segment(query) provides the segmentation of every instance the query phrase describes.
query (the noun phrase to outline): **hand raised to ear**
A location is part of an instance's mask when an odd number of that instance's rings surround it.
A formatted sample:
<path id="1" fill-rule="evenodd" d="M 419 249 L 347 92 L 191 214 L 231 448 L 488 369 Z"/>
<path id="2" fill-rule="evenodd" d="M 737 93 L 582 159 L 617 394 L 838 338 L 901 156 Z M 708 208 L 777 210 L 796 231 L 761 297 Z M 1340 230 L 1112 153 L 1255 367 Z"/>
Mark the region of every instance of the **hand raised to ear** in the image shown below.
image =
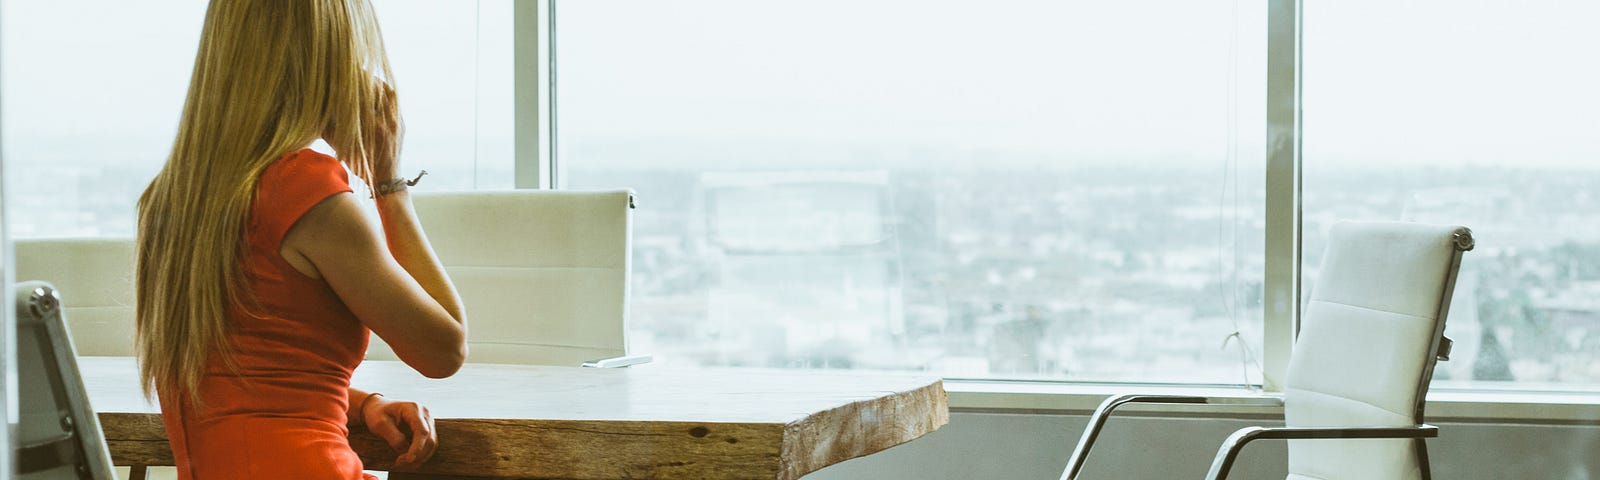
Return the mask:
<path id="1" fill-rule="evenodd" d="M 383 182 L 397 177 L 399 157 L 404 133 L 404 124 L 399 109 L 397 91 L 387 82 L 374 78 L 374 97 L 376 102 L 370 116 L 364 118 L 362 130 L 363 147 L 367 153 L 372 169 L 369 180 L 373 182 Z"/>

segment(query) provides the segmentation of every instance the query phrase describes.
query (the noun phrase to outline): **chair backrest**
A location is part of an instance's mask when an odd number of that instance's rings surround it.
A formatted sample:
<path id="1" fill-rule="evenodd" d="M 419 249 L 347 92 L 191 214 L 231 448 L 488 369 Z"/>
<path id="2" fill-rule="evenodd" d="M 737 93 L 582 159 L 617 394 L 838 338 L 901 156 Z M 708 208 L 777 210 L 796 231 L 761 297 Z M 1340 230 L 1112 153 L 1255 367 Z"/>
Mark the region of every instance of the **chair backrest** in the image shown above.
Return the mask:
<path id="1" fill-rule="evenodd" d="M 508 191 L 416 194 L 413 198 L 416 212 L 441 262 L 461 294 L 469 321 L 469 362 L 577 366 L 586 360 L 625 355 L 628 311 L 632 194 L 629 190 L 591 191 L 514 190 Z M 375 336 L 367 358 L 394 359 L 392 351 Z"/>
<path id="2" fill-rule="evenodd" d="M 29 239 L 15 241 L 15 278 L 19 281 L 36 280 L 45 281 L 60 288 L 64 316 L 70 319 L 68 326 L 80 354 L 98 356 L 130 356 L 134 354 L 134 322 L 135 314 L 134 273 L 135 259 L 133 239 L 66 238 L 62 239 Z"/>
<path id="3" fill-rule="evenodd" d="M 65 326 L 59 301 L 54 289 L 44 282 L 22 282 L 16 287 L 17 355 L 20 417 L 17 442 L 17 474 L 21 480 L 90 479 L 115 480 L 107 445 L 82 383 L 71 338 Z"/>
<path id="4" fill-rule="evenodd" d="M 1332 227 L 1323 261 L 1295 343 L 1285 387 L 1285 421 L 1291 427 L 1406 426 L 1420 424 L 1425 396 L 1437 356 L 1461 253 L 1472 248 L 1471 232 L 1463 227 L 1390 222 L 1341 222 Z M 1289 479 L 1421 479 L 1425 465 L 1420 441 L 1404 440 L 1290 440 L 1289 445 Z"/>

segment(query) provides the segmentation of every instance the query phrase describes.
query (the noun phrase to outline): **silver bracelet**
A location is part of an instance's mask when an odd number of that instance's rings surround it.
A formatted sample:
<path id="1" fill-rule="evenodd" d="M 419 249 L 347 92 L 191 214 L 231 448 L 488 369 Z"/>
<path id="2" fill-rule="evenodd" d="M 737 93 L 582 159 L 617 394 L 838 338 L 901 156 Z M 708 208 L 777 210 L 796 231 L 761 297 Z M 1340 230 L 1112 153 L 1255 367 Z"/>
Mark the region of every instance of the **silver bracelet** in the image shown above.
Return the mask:
<path id="1" fill-rule="evenodd" d="M 415 186 L 420 180 L 424 176 L 428 173 L 426 170 L 421 170 L 417 176 L 409 180 L 403 177 L 399 177 L 374 185 L 374 190 L 373 194 L 374 198 L 385 196 L 405 190 L 411 186 Z"/>

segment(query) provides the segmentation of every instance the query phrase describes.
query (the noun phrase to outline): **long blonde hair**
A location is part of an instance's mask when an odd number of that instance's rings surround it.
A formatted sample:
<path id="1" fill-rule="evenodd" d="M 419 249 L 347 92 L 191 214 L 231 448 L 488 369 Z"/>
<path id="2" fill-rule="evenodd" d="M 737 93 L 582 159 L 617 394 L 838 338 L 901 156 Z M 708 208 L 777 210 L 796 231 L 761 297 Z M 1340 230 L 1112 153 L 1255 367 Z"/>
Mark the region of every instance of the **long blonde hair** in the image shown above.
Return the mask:
<path id="1" fill-rule="evenodd" d="M 244 272 L 245 230 L 260 176 L 272 162 L 323 137 L 358 177 L 368 179 L 373 168 L 363 134 L 382 96 L 374 77 L 392 81 L 376 17 L 367 0 L 212 0 L 207 11 L 191 80 L 174 145 L 166 164 L 139 199 L 136 280 L 136 349 L 140 362 L 141 384 L 147 397 L 155 390 L 166 396 L 181 394 L 198 403 L 197 387 L 211 359 L 233 368 L 232 348 L 227 337 L 230 317 L 257 314 Z"/>

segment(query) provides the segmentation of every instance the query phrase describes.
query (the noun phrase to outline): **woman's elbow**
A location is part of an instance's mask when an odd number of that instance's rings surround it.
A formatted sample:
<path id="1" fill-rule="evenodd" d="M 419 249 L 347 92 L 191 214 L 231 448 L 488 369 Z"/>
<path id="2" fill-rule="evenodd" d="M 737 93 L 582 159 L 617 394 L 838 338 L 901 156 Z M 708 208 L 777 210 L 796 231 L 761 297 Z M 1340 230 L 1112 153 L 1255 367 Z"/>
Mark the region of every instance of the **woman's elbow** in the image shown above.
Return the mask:
<path id="1" fill-rule="evenodd" d="M 449 377 L 453 375 L 460 370 L 464 363 L 465 357 L 463 354 L 452 358 L 445 358 L 437 359 L 425 366 L 416 369 L 419 373 L 428 378 L 435 379 L 441 379 Z"/>
<path id="2" fill-rule="evenodd" d="M 458 372 L 463 363 L 458 362 L 453 364 L 442 364 L 436 365 L 423 369 L 418 369 L 419 373 L 428 378 L 433 379 L 443 379 L 451 376 Z"/>
<path id="3" fill-rule="evenodd" d="M 465 362 L 468 354 L 468 347 L 464 337 L 450 342 L 453 344 L 440 349 L 440 353 L 427 369 L 419 369 L 419 373 L 429 378 L 438 379 L 447 378 L 458 372 Z"/>
<path id="4" fill-rule="evenodd" d="M 462 367 L 467 357 L 468 349 L 465 337 L 465 332 L 460 329 L 453 329 L 449 331 L 436 332 L 427 346 L 414 350 L 415 354 L 409 358 L 402 356 L 411 367 L 420 374 L 428 378 L 441 379 L 454 375 Z"/>

